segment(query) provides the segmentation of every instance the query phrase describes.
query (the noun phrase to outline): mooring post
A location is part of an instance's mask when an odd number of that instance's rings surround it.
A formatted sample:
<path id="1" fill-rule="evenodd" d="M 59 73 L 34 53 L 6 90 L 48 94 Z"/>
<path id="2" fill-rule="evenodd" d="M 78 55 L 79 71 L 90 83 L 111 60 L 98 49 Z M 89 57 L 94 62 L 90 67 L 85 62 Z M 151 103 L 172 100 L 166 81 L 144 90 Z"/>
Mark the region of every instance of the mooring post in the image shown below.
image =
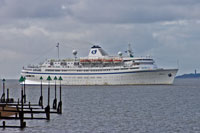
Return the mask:
<path id="1" fill-rule="evenodd" d="M 48 104 L 46 108 L 45 109 L 46 114 L 47 118 L 47 120 L 50 120 L 50 81 L 52 80 L 50 76 L 49 75 L 47 79 L 48 81 Z"/>
<path id="2" fill-rule="evenodd" d="M 20 127 L 23 128 L 24 126 L 24 121 L 23 117 L 24 119 L 23 108 L 23 88 L 22 86 L 21 93 L 21 111 L 19 112 L 20 122 Z"/>
<path id="3" fill-rule="evenodd" d="M 33 115 L 32 108 L 30 108 L 31 113 L 31 117 L 33 120 Z"/>
<path id="4" fill-rule="evenodd" d="M 21 84 L 21 111 L 19 113 L 20 123 L 20 127 L 23 128 L 25 127 L 26 123 L 24 122 L 24 118 L 23 105 L 24 101 L 22 100 L 24 99 L 23 96 L 24 92 L 23 94 L 23 84 Z M 23 79 L 22 75 L 19 81 L 20 82 L 22 83 L 24 81 L 24 77 Z"/>
<path id="5" fill-rule="evenodd" d="M 3 128 L 5 128 L 5 121 L 3 121 Z"/>
<path id="6" fill-rule="evenodd" d="M 59 77 L 60 85 L 60 99 L 57 110 L 57 113 L 62 114 L 62 97 L 61 99 L 62 94 L 61 81 L 63 80 L 61 76 Z"/>
<path id="7" fill-rule="evenodd" d="M 5 81 L 7 80 L 3 79 L 2 82 L 3 80 L 3 93 L 1 97 L 1 102 L 5 102 Z"/>
<path id="8" fill-rule="evenodd" d="M 24 103 L 26 103 L 26 95 L 25 86 L 25 82 L 26 78 L 24 76 L 24 94 L 23 99 L 24 97 Z"/>
<path id="9" fill-rule="evenodd" d="M 46 109 L 45 107 L 46 119 L 49 120 L 50 120 L 50 106 L 47 105 Z"/>
<path id="10" fill-rule="evenodd" d="M 53 102 L 53 109 L 56 109 L 57 108 L 57 104 L 56 91 L 56 86 L 57 88 L 56 83 L 57 77 L 56 76 L 54 77 L 55 83 L 55 98 Z"/>
<path id="11" fill-rule="evenodd" d="M 5 100 L 9 103 L 10 102 L 9 99 L 9 88 L 7 88 L 7 100 Z"/>
<path id="12" fill-rule="evenodd" d="M 50 81 L 52 80 L 50 76 L 49 75 L 47 79 L 48 81 L 48 107 L 50 104 Z"/>
<path id="13" fill-rule="evenodd" d="M 17 105 L 19 105 L 19 97 L 18 100 Z"/>
<path id="14" fill-rule="evenodd" d="M 5 93 L 5 79 L 1 80 L 3 81 L 3 93 Z"/>
<path id="15" fill-rule="evenodd" d="M 43 110 L 43 100 L 42 87 L 43 87 L 42 84 L 43 77 L 41 76 L 40 78 L 41 82 L 41 86 L 40 84 L 41 90 L 41 95 L 39 99 L 39 106 L 41 106 Z"/>

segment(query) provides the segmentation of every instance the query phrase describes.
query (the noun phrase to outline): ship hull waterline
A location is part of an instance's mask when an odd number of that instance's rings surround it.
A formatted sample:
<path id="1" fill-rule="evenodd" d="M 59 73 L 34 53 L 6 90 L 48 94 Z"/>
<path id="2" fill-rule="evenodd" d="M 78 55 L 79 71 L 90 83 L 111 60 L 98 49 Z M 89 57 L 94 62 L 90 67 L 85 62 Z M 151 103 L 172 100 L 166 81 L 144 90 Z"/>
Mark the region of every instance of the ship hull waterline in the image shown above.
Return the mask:
<path id="1" fill-rule="evenodd" d="M 40 73 L 30 72 L 22 73 L 23 76 L 29 75 L 31 74 L 35 76 L 33 77 L 26 77 L 26 79 L 25 84 L 30 85 L 37 85 L 41 84 L 41 80 L 39 80 L 41 76 L 43 77 L 42 84 L 46 85 L 49 83 L 54 86 L 55 82 L 54 80 L 53 80 L 49 82 L 46 80 L 48 76 L 52 76 L 52 80 L 56 75 L 56 77 L 60 77 L 60 75 L 63 79 L 60 84 L 65 85 L 93 85 L 168 85 L 173 84 L 178 69 L 161 69 L 157 70 L 148 70 L 134 71 L 118 72 L 98 73 L 46 73 L 42 72 Z M 56 81 L 57 85 L 61 82 Z"/>

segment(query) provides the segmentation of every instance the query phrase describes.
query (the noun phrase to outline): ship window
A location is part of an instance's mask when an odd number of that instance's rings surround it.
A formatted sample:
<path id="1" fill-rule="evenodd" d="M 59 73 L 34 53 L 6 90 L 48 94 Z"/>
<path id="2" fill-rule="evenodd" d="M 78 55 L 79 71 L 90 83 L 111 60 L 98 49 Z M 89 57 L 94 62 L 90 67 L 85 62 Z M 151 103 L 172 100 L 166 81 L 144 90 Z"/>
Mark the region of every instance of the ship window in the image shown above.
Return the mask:
<path id="1" fill-rule="evenodd" d="M 45 71 L 55 71 L 52 69 L 45 69 Z"/>
<path id="2" fill-rule="evenodd" d="M 129 68 L 121 68 L 121 70 L 127 70 Z"/>
<path id="3" fill-rule="evenodd" d="M 41 69 L 33 69 L 33 71 L 41 71 Z"/>
<path id="4" fill-rule="evenodd" d="M 26 75 L 26 77 L 36 77 L 33 75 Z"/>
<path id="5" fill-rule="evenodd" d="M 135 67 L 133 68 L 129 68 L 132 69 L 139 69 L 139 67 Z"/>

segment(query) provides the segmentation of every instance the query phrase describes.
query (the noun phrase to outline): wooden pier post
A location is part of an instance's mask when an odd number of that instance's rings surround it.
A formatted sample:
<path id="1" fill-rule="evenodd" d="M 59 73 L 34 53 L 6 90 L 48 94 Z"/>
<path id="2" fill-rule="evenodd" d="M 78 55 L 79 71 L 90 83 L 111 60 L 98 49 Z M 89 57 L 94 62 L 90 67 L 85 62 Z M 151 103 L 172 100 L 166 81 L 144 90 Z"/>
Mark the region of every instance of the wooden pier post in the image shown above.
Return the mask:
<path id="1" fill-rule="evenodd" d="M 24 99 L 24 103 L 26 103 L 26 93 L 25 86 L 25 82 L 26 78 L 24 76 L 24 93 L 23 97 Z"/>
<path id="2" fill-rule="evenodd" d="M 3 121 L 3 128 L 5 128 L 5 121 Z"/>
<path id="3" fill-rule="evenodd" d="M 62 98 L 62 94 L 61 81 L 63 80 L 61 76 L 59 77 L 60 85 L 60 100 L 58 104 L 57 113 L 62 114 L 62 99 L 61 96 Z"/>
<path id="4" fill-rule="evenodd" d="M 9 99 L 9 88 L 7 88 L 7 99 Z"/>
<path id="5" fill-rule="evenodd" d="M 57 103 L 56 90 L 57 92 L 56 87 L 57 87 L 56 84 L 57 77 L 56 76 L 54 77 L 55 83 L 55 98 L 53 102 L 53 109 L 56 109 L 57 107 Z"/>
<path id="6" fill-rule="evenodd" d="M 23 87 L 21 90 L 21 111 L 19 112 L 20 122 L 20 127 L 23 128 L 24 121 L 23 117 L 24 119 L 23 108 Z"/>
<path id="7" fill-rule="evenodd" d="M 39 99 L 39 106 L 41 106 L 43 110 L 43 92 L 42 94 L 43 90 L 42 92 L 43 88 L 42 83 L 43 77 L 41 76 L 40 78 L 41 82 L 41 86 L 40 84 L 41 90 L 41 95 Z"/>
<path id="8" fill-rule="evenodd" d="M 9 102 L 9 88 L 7 88 L 7 100 L 6 100 L 8 104 Z"/>
<path id="9" fill-rule="evenodd" d="M 24 114 L 23 109 L 24 99 L 23 101 L 24 97 L 23 93 L 24 95 L 23 90 L 23 84 L 22 84 L 21 89 L 21 111 L 19 113 L 20 123 L 20 127 L 23 128 L 25 127 L 26 123 L 24 121 Z M 18 81 L 22 83 L 23 82 L 24 80 L 25 79 L 21 76 L 20 80 Z"/>
<path id="10" fill-rule="evenodd" d="M 5 81 L 7 80 L 3 79 L 2 82 L 3 80 L 3 93 L 1 97 L 1 102 L 5 102 Z"/>
<path id="11" fill-rule="evenodd" d="M 48 81 L 48 104 L 46 108 L 45 109 L 46 114 L 47 118 L 47 120 L 50 120 L 50 81 L 52 80 L 50 76 L 49 75 L 47 79 Z"/>

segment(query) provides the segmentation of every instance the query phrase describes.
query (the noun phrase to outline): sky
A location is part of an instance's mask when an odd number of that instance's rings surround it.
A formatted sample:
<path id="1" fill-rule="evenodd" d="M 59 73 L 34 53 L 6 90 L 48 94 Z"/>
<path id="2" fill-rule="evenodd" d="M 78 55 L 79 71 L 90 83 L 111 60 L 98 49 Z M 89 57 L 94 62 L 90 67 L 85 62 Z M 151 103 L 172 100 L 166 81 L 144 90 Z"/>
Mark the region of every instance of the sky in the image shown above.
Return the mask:
<path id="1" fill-rule="evenodd" d="M 72 50 L 78 50 L 78 57 L 87 56 L 91 45 L 99 45 L 112 55 L 116 55 L 120 50 L 125 55 L 124 51 L 127 49 L 129 42 L 131 45 L 135 56 L 144 56 L 149 55 L 153 57 L 158 67 L 169 68 L 179 68 L 178 75 L 186 73 L 194 73 L 195 68 L 200 73 L 200 1 L 198 0 L 0 0 L 0 78 L 15 79 L 19 78 L 22 67 L 31 64 L 38 64 L 49 58 L 57 58 L 57 50 L 56 46 L 59 41 L 60 47 L 60 58 L 73 58 Z"/>

